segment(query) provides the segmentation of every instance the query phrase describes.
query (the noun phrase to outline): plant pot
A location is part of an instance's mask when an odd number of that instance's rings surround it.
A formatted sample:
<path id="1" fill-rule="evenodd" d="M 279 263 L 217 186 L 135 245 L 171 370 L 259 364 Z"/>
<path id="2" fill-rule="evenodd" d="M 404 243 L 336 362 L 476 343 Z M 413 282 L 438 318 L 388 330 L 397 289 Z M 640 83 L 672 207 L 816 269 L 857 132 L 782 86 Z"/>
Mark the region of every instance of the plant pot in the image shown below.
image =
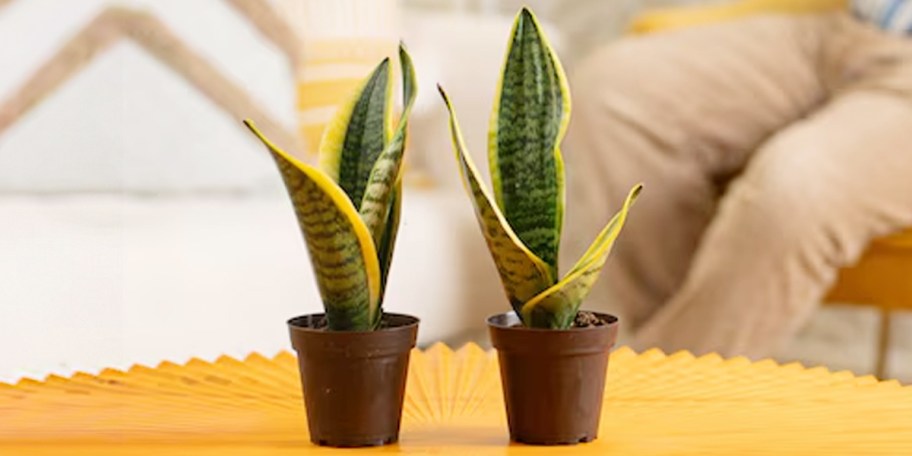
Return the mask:
<path id="1" fill-rule="evenodd" d="M 497 350 L 511 440 L 518 442 L 543 445 L 572 444 L 594 440 L 597 436 L 610 348 L 615 344 L 618 328 L 618 318 L 607 314 L 592 313 L 606 324 L 565 330 L 535 329 L 522 326 L 514 312 L 491 316 L 487 321 L 493 345 Z"/>
<path id="2" fill-rule="evenodd" d="M 314 314 L 297 317 L 288 321 L 292 345 L 297 353 L 310 437 L 313 444 L 338 447 L 377 446 L 396 442 L 398 438 L 410 351 L 415 346 L 419 320 L 412 316 L 386 313 L 383 317 L 384 327 L 375 331 L 363 332 L 329 331 L 321 328 L 324 314 Z"/>

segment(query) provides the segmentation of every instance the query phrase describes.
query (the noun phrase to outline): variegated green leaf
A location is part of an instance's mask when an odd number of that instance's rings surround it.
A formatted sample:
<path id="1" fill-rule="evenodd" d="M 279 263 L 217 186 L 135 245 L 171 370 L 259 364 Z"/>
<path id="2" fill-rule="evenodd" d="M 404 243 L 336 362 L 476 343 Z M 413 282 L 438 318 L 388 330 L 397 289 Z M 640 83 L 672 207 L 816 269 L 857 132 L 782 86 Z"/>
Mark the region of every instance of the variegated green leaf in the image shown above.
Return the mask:
<path id="1" fill-rule="evenodd" d="M 385 229 L 378 245 L 378 250 L 381 272 L 381 289 L 385 290 L 393 253 L 397 237 L 400 218 L 402 198 L 402 184 L 401 180 L 396 183 L 392 193 Z M 382 306 L 384 294 L 381 290 L 381 306 Z"/>
<path id="2" fill-rule="evenodd" d="M 443 89 L 438 87 L 449 112 L 451 135 L 463 182 L 474 203 L 475 213 L 511 304 L 519 315 L 523 303 L 551 285 L 554 279 L 547 265 L 524 245 L 513 231 L 497 207 L 479 179 L 477 170 L 466 149 L 455 113 L 449 100 Z"/>
<path id="3" fill-rule="evenodd" d="M 630 192 L 622 208 L 611 220 L 567 275 L 559 282 L 533 298 L 523 305 L 521 311 L 524 324 L 534 327 L 564 329 L 570 327 L 574 320 L 581 304 L 590 291 L 605 263 L 608 255 L 626 220 L 628 212 L 642 189 L 642 185 L 638 184 Z"/>
<path id="4" fill-rule="evenodd" d="M 416 79 L 411 59 L 404 46 L 400 45 L 399 54 L 402 70 L 404 107 L 403 112 L 391 141 L 377 159 L 369 176 L 359 211 L 375 242 L 379 244 L 381 238 L 388 229 L 387 223 L 390 219 L 389 215 L 392 190 L 400 178 L 407 131 L 408 121 L 417 93 Z"/>
<path id="5" fill-rule="evenodd" d="M 488 155 L 495 197 L 507 220 L 524 244 L 550 267 L 552 274 L 556 274 L 564 201 L 563 169 L 559 146 L 568 124 L 570 112 L 570 93 L 563 70 L 537 20 L 531 11 L 523 7 L 515 20 L 490 123 Z"/>
<path id="6" fill-rule="evenodd" d="M 388 141 L 391 129 L 391 109 L 390 102 L 392 87 L 392 79 L 390 75 L 389 58 L 380 63 L 355 93 L 351 101 L 341 107 L 326 128 L 319 149 L 321 169 L 341 187 L 356 206 L 360 207 L 369 176 L 378 158 Z"/>
<path id="7" fill-rule="evenodd" d="M 372 79 L 367 77 L 354 92 L 354 96 L 350 97 L 346 102 L 338 107 L 324 129 L 318 148 L 318 165 L 320 170 L 335 182 L 339 181 L 340 163 L 347 130 L 355 107 L 361 98 L 367 83 Z"/>
<path id="8" fill-rule="evenodd" d="M 311 166 L 301 162 L 277 147 L 261 134 L 250 120 L 245 120 L 245 125 L 265 144 L 278 166 L 306 242 L 326 312 L 328 327 L 333 330 L 371 330 L 379 319 L 379 304 L 381 289 L 380 267 L 375 246 L 366 227 L 346 194 L 327 176 Z"/>

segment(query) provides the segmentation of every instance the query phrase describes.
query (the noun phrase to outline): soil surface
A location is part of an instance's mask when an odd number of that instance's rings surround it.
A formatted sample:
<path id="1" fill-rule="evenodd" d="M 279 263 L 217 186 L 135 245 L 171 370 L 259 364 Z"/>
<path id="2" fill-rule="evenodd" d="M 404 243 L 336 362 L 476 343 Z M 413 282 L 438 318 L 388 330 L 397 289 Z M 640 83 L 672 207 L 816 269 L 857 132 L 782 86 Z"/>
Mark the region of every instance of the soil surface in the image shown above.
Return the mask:
<path id="1" fill-rule="evenodd" d="M 576 316 L 573 323 L 572 327 L 577 328 L 585 328 L 590 327 L 603 326 L 610 323 L 597 315 L 591 312 L 583 311 L 579 311 Z"/>
<path id="2" fill-rule="evenodd" d="M 611 322 L 591 312 L 585 311 L 579 311 L 576 316 L 573 323 L 570 327 L 570 329 L 577 328 L 583 328 L 603 326 L 610 324 Z M 510 327 L 523 327 L 523 323 L 515 323 Z"/>
<path id="3" fill-rule="evenodd" d="M 328 324 L 327 320 L 324 316 L 317 319 L 314 319 L 314 323 L 312 329 L 320 330 L 324 331 L 328 331 Z M 383 315 L 379 326 L 376 330 L 384 329 L 398 326 L 396 325 L 391 325 L 387 316 Z"/>
<path id="4" fill-rule="evenodd" d="M 314 322 L 313 328 L 316 329 L 322 330 L 326 330 L 326 329 L 328 325 L 327 320 L 325 317 L 321 317 Z"/>

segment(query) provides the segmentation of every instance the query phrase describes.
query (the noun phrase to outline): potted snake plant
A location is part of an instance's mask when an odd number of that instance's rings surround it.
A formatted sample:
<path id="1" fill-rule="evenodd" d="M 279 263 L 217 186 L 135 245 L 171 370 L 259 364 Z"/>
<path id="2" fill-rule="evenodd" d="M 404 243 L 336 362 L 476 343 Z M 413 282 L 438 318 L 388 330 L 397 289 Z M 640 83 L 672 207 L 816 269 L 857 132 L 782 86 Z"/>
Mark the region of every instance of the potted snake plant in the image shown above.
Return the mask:
<path id="1" fill-rule="evenodd" d="M 486 188 L 467 150 L 452 106 L 443 89 L 439 88 L 450 115 L 450 130 L 461 175 L 513 311 L 487 319 L 493 345 L 497 349 L 511 439 L 530 444 L 569 444 L 593 440 L 597 436 L 609 351 L 617 338 L 618 318 L 607 314 L 580 311 L 580 305 L 594 284 L 642 186 L 634 186 L 619 212 L 610 220 L 581 258 L 563 277 L 559 277 L 557 259 L 564 212 L 564 173 L 560 147 L 570 116 L 570 93 L 563 69 L 532 11 L 523 7 L 514 22 L 490 122 L 488 151 L 493 193 Z"/>
<path id="2" fill-rule="evenodd" d="M 283 179 L 307 247 L 324 306 L 324 313 L 299 316 L 288 321 L 292 344 L 297 352 L 311 441 L 319 446 L 372 446 L 395 442 L 398 438 L 410 350 L 415 346 L 419 319 L 412 316 L 384 312 L 382 304 L 397 234 L 402 196 L 401 172 L 408 120 L 416 95 L 416 79 L 410 55 L 400 45 L 399 54 L 402 76 L 404 108 L 396 128 L 392 127 L 392 78 L 388 57 L 379 64 L 331 120 L 319 146 L 319 168 L 301 162 L 265 138 L 249 119 L 244 122 L 269 150 Z"/>

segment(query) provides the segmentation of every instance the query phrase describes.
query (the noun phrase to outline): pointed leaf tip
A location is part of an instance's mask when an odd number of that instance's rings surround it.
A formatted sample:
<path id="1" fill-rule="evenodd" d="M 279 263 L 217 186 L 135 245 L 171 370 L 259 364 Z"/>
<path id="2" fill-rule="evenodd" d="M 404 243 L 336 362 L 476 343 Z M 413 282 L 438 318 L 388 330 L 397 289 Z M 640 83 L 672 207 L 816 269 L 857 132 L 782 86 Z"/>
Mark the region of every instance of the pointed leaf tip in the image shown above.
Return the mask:
<path id="1" fill-rule="evenodd" d="M 390 57 L 385 57 L 360 84 L 346 103 L 340 107 L 326 127 L 319 149 L 320 168 L 342 188 L 356 206 L 360 207 L 369 175 L 379 156 L 392 135 L 392 121 L 391 98 L 393 79 L 390 74 Z"/>
<path id="2" fill-rule="evenodd" d="M 488 158 L 495 200 L 519 238 L 551 268 L 551 273 L 556 276 L 562 226 L 565 189 L 563 163 L 560 148 L 569 120 L 570 110 L 570 92 L 559 61 L 530 9 L 522 8 L 514 20 L 491 116 L 488 138 Z"/>

